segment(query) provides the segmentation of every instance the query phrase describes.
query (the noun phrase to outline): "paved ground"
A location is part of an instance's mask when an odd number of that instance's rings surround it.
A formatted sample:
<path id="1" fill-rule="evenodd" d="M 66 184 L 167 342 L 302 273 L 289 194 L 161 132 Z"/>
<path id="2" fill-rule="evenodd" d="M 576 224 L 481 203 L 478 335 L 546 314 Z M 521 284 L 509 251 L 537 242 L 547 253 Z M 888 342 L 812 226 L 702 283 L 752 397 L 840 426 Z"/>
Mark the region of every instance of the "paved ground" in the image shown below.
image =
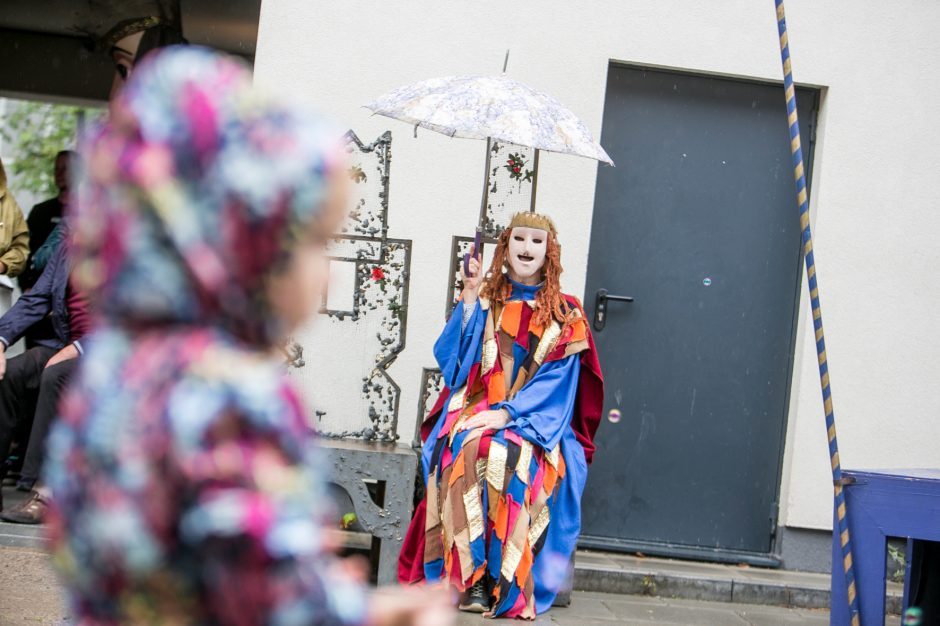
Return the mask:
<path id="1" fill-rule="evenodd" d="M 828 625 L 828 612 L 819 610 L 797 610 L 784 608 L 686 600 L 669 600 L 658 598 L 635 596 L 626 596 L 588 592 L 574 592 L 571 608 L 555 609 L 537 619 L 535 625 L 556 624 L 574 626 L 648 625 L 653 623 L 666 626 L 689 625 L 722 626 L 774 626 L 791 624 Z M 463 626 L 494 624 L 475 615 L 461 614 L 458 625 Z"/>
<path id="2" fill-rule="evenodd" d="M 828 625 L 828 612 L 820 610 L 796 609 L 723 602 L 575 591 L 571 608 L 555 609 L 535 622 L 541 625 L 556 624 L 576 626 L 611 626 L 617 624 L 629 624 L 771 626 L 790 624 Z M 51 567 L 49 557 L 38 547 L 41 528 L 0 524 L 0 626 L 31 626 L 74 623 L 65 609 L 60 588 Z M 622 591 L 610 581 L 636 570 L 642 574 L 652 565 L 650 560 L 633 561 L 630 557 L 585 553 L 578 556 L 580 565 L 594 564 L 596 577 L 606 579 L 611 590 Z M 732 569 L 730 574 L 716 565 L 665 562 L 657 565 L 656 574 L 662 578 L 673 568 L 682 568 L 676 575 L 692 576 L 701 582 L 716 579 L 715 588 L 728 576 L 741 577 L 743 573 Z M 461 614 L 459 626 L 494 624 L 476 615 Z M 8 488 L 3 491 L 6 506 L 11 506 L 26 496 Z M 756 572 L 762 576 L 789 576 L 785 573 Z"/>
<path id="3" fill-rule="evenodd" d="M 43 552 L 31 549 L 5 547 L 0 549 L 0 626 L 34 626 L 52 624 L 66 624 L 71 623 L 63 606 L 61 590 L 51 567 L 49 557 Z"/>
<path id="4" fill-rule="evenodd" d="M 828 625 L 828 613 L 824 611 L 804 610 L 685 600 L 674 600 L 584 592 L 575 592 L 571 608 L 555 609 L 538 620 L 536 624 L 556 624 L 576 626 L 609 626 L 619 624 L 707 625 L 764 626 L 792 624 Z M 73 623 L 62 604 L 62 594 L 50 566 L 48 556 L 35 549 L 6 547 L 0 549 L 0 626 L 30 626 Z M 480 616 L 464 614 L 460 616 L 459 626 L 485 625 Z"/>

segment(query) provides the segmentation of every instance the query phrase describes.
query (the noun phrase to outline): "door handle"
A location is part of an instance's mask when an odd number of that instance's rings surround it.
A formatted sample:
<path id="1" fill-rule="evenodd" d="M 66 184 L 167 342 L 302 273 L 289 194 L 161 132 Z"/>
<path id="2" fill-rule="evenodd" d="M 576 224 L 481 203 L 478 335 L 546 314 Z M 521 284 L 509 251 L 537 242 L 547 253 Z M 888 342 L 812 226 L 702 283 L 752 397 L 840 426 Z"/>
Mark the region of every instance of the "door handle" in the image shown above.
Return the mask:
<path id="1" fill-rule="evenodd" d="M 629 296 L 613 295 L 609 294 L 608 290 L 602 288 L 596 292 L 594 313 L 593 326 L 595 330 L 599 332 L 603 330 L 605 326 L 607 317 L 607 311 L 608 301 L 613 301 L 630 303 L 634 302 L 634 298 Z"/>

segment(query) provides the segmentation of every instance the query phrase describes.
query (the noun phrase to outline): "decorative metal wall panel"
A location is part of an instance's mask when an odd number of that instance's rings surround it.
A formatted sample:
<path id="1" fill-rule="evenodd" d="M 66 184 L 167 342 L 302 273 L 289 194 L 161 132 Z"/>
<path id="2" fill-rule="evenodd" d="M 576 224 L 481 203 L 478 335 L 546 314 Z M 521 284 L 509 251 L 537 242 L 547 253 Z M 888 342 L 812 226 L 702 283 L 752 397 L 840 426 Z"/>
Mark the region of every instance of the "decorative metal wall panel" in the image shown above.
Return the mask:
<path id="1" fill-rule="evenodd" d="M 414 447 L 421 447 L 420 434 L 421 426 L 425 418 L 429 414 L 444 386 L 442 375 L 439 369 L 435 368 L 423 368 L 421 379 L 421 392 L 419 396 L 418 407 L 418 412 L 413 443 Z"/>
<path id="2" fill-rule="evenodd" d="M 325 436 L 382 441 L 396 441 L 400 388 L 387 371 L 405 346 L 411 241 L 387 238 L 388 196 L 391 135 L 388 131 L 371 144 L 364 145 L 351 130 L 346 137 L 351 159 L 348 175 L 354 184 L 353 209 L 331 246 L 331 264 L 350 264 L 354 269 L 349 308 L 330 308 L 328 298 L 317 324 L 300 332 L 288 348 L 292 376 L 298 380 L 309 405 L 315 408 L 316 422 L 313 426 Z M 348 365 L 358 363 L 359 377 L 351 377 Z M 304 352 L 303 346 L 312 346 Z"/>
<path id="3" fill-rule="evenodd" d="M 514 214 L 531 210 L 533 186 L 537 179 L 537 166 L 535 152 L 532 148 L 505 143 L 493 142 L 491 148 L 491 168 L 488 175 L 487 214 L 484 233 L 487 238 L 496 238 L 508 224 Z"/>

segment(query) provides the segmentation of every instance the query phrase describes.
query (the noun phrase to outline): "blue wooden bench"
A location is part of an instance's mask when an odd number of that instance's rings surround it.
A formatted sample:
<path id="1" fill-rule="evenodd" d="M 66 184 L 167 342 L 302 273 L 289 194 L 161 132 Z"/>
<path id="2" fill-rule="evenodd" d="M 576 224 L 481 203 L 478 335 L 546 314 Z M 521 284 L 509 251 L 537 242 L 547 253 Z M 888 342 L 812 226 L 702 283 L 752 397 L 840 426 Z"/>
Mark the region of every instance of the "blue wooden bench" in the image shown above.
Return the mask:
<path id="1" fill-rule="evenodd" d="M 925 551 L 917 549 L 920 542 L 940 542 L 940 469 L 914 470 L 844 471 L 847 515 L 853 550 L 856 584 L 862 626 L 884 625 L 887 539 L 893 537 L 908 538 L 908 573 L 919 565 L 916 561 Z M 832 547 L 833 560 L 831 591 L 831 612 L 830 623 L 834 626 L 850 625 L 850 618 L 842 557 L 841 540 L 835 522 Z M 905 579 L 905 610 L 911 594 L 911 575 Z"/>

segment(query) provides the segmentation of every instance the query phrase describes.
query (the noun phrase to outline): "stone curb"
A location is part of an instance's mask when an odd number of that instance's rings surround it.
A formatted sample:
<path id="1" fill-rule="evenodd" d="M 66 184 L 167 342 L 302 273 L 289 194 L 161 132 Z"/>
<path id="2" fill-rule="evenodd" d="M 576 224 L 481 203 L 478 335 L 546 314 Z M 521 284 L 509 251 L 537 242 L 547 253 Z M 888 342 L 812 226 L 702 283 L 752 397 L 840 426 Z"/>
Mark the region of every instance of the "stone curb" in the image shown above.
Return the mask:
<path id="1" fill-rule="evenodd" d="M 577 552 L 574 577 L 574 589 L 579 591 L 761 605 L 806 609 L 828 609 L 830 600 L 829 575 L 756 568 L 742 568 L 732 565 L 719 565 L 626 556 L 593 552 Z M 886 610 L 892 614 L 900 614 L 902 602 L 902 587 L 895 583 L 888 583 Z"/>
<path id="2" fill-rule="evenodd" d="M 43 528 L 39 526 L 20 525 L 0 521 L 0 547 L 4 547 L 23 548 L 41 550 L 45 548 L 43 533 Z"/>

